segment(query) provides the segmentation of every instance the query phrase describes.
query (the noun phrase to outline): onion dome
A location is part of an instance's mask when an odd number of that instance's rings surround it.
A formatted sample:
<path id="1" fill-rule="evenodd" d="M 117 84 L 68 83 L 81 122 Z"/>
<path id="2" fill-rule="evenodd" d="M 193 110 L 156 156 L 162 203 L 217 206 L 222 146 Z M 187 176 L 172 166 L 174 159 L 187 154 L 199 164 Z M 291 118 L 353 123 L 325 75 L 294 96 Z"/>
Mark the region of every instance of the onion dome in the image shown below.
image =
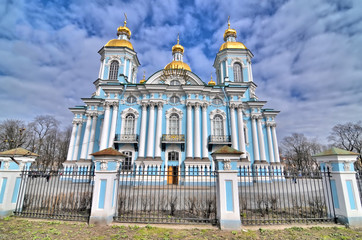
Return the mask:
<path id="1" fill-rule="evenodd" d="M 225 49 L 247 49 L 245 45 L 243 43 L 239 42 L 236 41 L 237 33 L 235 29 L 231 29 L 230 26 L 230 16 L 228 19 L 228 29 L 225 30 L 223 37 L 224 41 L 225 41 L 221 46 L 219 50 L 220 51 L 224 50 Z"/>
<path id="2" fill-rule="evenodd" d="M 183 60 L 184 47 L 183 46 L 179 44 L 179 36 L 178 34 L 177 43 L 177 44 L 172 47 L 172 49 L 173 61 L 168 64 L 164 67 L 165 70 L 176 69 L 182 69 L 186 70 L 191 71 L 191 69 L 188 64 L 184 63 Z"/>
<path id="3" fill-rule="evenodd" d="M 208 83 L 209 86 L 215 86 L 216 84 L 213 80 L 212 75 L 211 73 L 211 79 Z"/>
<path id="4" fill-rule="evenodd" d="M 127 17 L 125 13 L 125 17 L 124 26 L 121 26 L 117 28 L 117 33 L 118 39 L 113 39 L 108 42 L 105 46 L 106 47 L 126 47 L 132 50 L 134 50 L 134 49 L 130 41 L 129 41 L 131 37 L 131 32 L 127 26 L 126 25 L 127 21 Z"/>
<path id="5" fill-rule="evenodd" d="M 171 62 L 164 67 L 165 70 L 174 69 L 182 69 L 186 70 L 191 71 L 191 69 L 188 64 L 185 63 L 181 61 L 173 61 Z"/>
<path id="6" fill-rule="evenodd" d="M 143 77 L 143 78 L 144 79 L 140 80 L 140 84 L 144 84 L 146 82 L 145 77 L 145 71 Z"/>
<path id="7" fill-rule="evenodd" d="M 181 52 L 183 55 L 184 51 L 184 47 L 183 46 L 179 44 L 179 36 L 178 34 L 177 44 L 172 47 L 172 53 L 179 52 Z"/>

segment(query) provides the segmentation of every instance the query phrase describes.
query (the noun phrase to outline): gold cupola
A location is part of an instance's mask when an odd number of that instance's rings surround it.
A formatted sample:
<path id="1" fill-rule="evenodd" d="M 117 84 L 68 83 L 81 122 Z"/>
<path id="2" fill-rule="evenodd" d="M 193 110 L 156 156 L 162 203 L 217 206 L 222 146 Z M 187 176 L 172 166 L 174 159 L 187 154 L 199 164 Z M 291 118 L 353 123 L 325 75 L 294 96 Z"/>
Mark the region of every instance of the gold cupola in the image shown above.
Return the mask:
<path id="1" fill-rule="evenodd" d="M 212 75 L 211 73 L 211 79 L 208 83 L 209 86 L 215 86 L 216 84 L 213 80 Z"/>
<path id="2" fill-rule="evenodd" d="M 125 13 L 125 18 L 124 25 L 117 28 L 117 33 L 118 39 L 113 39 L 108 42 L 105 46 L 106 47 L 126 47 L 132 50 L 134 50 L 133 46 L 130 41 L 129 41 L 131 37 L 131 33 L 130 29 L 126 26 L 127 22 L 127 17 Z"/>
<path id="3" fill-rule="evenodd" d="M 243 43 L 239 42 L 236 41 L 237 33 L 235 29 L 231 29 L 230 26 L 230 16 L 228 19 L 228 29 L 225 30 L 223 37 L 224 41 L 225 41 L 221 46 L 219 50 L 220 51 L 221 51 L 225 49 L 247 49 L 246 47 Z"/>
<path id="4" fill-rule="evenodd" d="M 191 71 L 191 69 L 188 64 L 184 63 L 183 60 L 184 47 L 183 46 L 179 44 L 179 36 L 178 34 L 177 43 L 177 44 L 172 47 L 172 49 L 173 61 L 168 64 L 164 67 L 165 70 L 176 69 L 182 69 L 186 70 Z"/>
<path id="5" fill-rule="evenodd" d="M 140 80 L 140 84 L 144 84 L 146 82 L 145 77 L 145 73 L 144 71 L 143 78 L 144 79 Z"/>

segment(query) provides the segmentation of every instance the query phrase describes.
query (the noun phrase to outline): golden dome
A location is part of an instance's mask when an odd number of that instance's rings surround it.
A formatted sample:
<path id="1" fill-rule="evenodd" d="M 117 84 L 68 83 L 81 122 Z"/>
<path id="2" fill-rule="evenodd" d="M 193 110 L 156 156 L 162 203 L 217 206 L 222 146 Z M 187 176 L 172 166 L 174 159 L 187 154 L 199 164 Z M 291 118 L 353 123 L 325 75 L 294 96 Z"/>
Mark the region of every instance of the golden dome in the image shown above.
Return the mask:
<path id="1" fill-rule="evenodd" d="M 212 76 L 211 74 L 211 79 L 208 83 L 208 85 L 213 86 L 215 86 L 217 84 L 213 81 Z"/>
<path id="2" fill-rule="evenodd" d="M 144 79 L 140 80 L 140 84 L 144 84 L 146 81 L 147 80 Z"/>
<path id="3" fill-rule="evenodd" d="M 127 28 L 125 24 L 124 26 L 121 26 L 117 28 L 117 36 L 118 36 L 122 33 L 126 34 L 128 37 L 129 39 L 131 36 L 131 32 L 128 27 Z"/>
<path id="4" fill-rule="evenodd" d="M 223 43 L 219 50 L 220 51 L 221 51 L 225 49 L 247 49 L 245 45 L 243 43 L 239 42 L 227 42 Z"/>
<path id="5" fill-rule="evenodd" d="M 185 63 L 181 61 L 172 61 L 171 63 L 167 64 L 164 68 L 165 70 L 174 69 L 184 69 L 190 71 L 191 71 L 190 67 Z"/>
<path id="6" fill-rule="evenodd" d="M 236 38 L 237 37 L 237 33 L 235 29 L 231 29 L 230 26 L 230 17 L 228 17 L 228 29 L 226 29 L 223 36 L 225 42 L 228 36 L 232 36 Z"/>
<path id="7" fill-rule="evenodd" d="M 127 41 L 129 40 L 119 39 L 113 39 L 109 41 L 105 46 L 106 47 L 126 47 L 131 49 L 134 50 L 133 46 L 132 46 L 131 42 Z"/>
<path id="8" fill-rule="evenodd" d="M 177 43 L 177 44 L 172 47 L 172 53 L 177 52 L 181 52 L 183 55 L 184 51 L 184 47 L 183 46 L 179 44 L 179 36 L 178 34 Z"/>

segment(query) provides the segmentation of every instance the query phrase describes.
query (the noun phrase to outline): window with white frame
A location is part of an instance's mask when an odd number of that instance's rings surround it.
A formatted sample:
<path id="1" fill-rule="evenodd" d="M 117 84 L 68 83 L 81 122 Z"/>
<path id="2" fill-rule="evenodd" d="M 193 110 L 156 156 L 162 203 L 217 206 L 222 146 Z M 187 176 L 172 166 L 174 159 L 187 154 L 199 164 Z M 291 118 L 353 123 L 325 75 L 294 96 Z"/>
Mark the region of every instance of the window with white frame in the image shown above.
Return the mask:
<path id="1" fill-rule="evenodd" d="M 180 82 L 177 80 L 172 80 L 170 83 L 170 85 L 180 85 Z"/>
<path id="2" fill-rule="evenodd" d="M 218 106 L 223 104 L 222 98 L 221 100 L 219 97 L 216 97 L 212 99 L 212 104 L 217 105 Z"/>
<path id="3" fill-rule="evenodd" d="M 127 101 L 126 99 L 127 103 L 135 103 L 137 101 L 136 97 L 132 96 L 127 97 Z"/>
<path id="4" fill-rule="evenodd" d="M 130 113 L 126 115 L 124 129 L 124 134 L 129 135 L 134 134 L 135 117 L 134 114 Z"/>
<path id="5" fill-rule="evenodd" d="M 132 168 L 132 152 L 130 151 L 123 151 L 122 153 L 126 155 L 127 157 L 126 156 L 122 165 L 122 170 L 131 170 Z"/>
<path id="6" fill-rule="evenodd" d="M 115 60 L 113 61 L 112 61 L 110 65 L 109 80 L 117 80 L 118 76 L 119 62 Z"/>
<path id="7" fill-rule="evenodd" d="M 180 102 L 180 98 L 176 96 L 174 96 L 170 97 L 170 101 L 169 99 L 170 103 L 175 104 Z"/>
<path id="8" fill-rule="evenodd" d="M 223 117 L 221 115 L 217 114 L 218 115 L 215 115 L 212 121 L 213 121 L 213 129 L 212 133 L 213 133 L 212 135 L 216 136 L 220 136 L 224 135 L 224 134 Z"/>
<path id="9" fill-rule="evenodd" d="M 240 63 L 234 63 L 233 67 L 234 77 L 234 82 L 243 82 L 243 80 L 242 67 Z"/>
<path id="10" fill-rule="evenodd" d="M 168 161 L 179 161 L 179 152 L 173 151 L 172 151 L 168 153 Z"/>
<path id="11" fill-rule="evenodd" d="M 169 134 L 179 134 L 179 117 L 178 115 L 174 113 L 173 115 L 172 113 L 169 119 Z"/>

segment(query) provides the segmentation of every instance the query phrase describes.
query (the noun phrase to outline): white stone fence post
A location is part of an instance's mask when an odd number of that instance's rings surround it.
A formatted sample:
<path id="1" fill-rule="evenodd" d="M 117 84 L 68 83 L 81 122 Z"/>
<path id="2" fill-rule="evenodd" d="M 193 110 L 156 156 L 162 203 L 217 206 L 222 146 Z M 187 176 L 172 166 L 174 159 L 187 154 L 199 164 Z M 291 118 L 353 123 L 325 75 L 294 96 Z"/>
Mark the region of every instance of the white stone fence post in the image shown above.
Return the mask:
<path id="1" fill-rule="evenodd" d="M 89 223 L 92 224 L 107 225 L 112 223 L 114 215 L 116 214 L 117 207 L 118 177 L 119 179 L 118 172 L 121 161 L 124 161 L 125 155 L 111 148 L 108 148 L 101 151 L 92 154 L 95 159 L 95 167 L 94 186 L 93 193 L 92 206 L 90 218 Z"/>
<path id="2" fill-rule="evenodd" d="M 237 168 L 237 163 L 240 159 L 242 152 L 239 151 L 227 146 L 225 146 L 211 154 L 214 162 L 216 173 L 218 175 L 216 185 L 217 219 L 218 217 L 219 226 L 221 230 L 240 230 L 241 228 L 240 210 L 239 205 L 239 200 Z"/>
<path id="3" fill-rule="evenodd" d="M 333 200 L 333 205 L 338 222 L 351 226 L 362 226 L 362 210 L 361 201 L 357 184 L 356 176 L 356 172 L 354 168 L 354 164 L 359 154 L 336 148 L 332 148 L 314 156 L 322 169 L 328 168 L 331 173 L 330 181 L 331 193 Z"/>
<path id="4" fill-rule="evenodd" d="M 25 184 L 21 182 L 22 179 L 21 174 L 22 170 L 29 169 L 33 161 L 34 162 L 37 155 L 26 150 L 21 148 L 17 148 L 0 153 L 0 218 L 2 218 L 13 214 L 14 210 L 15 210 L 18 199 L 21 184 L 25 188 Z M 23 199 L 19 199 L 19 202 L 22 203 Z M 24 198 L 24 195 L 21 196 Z"/>

